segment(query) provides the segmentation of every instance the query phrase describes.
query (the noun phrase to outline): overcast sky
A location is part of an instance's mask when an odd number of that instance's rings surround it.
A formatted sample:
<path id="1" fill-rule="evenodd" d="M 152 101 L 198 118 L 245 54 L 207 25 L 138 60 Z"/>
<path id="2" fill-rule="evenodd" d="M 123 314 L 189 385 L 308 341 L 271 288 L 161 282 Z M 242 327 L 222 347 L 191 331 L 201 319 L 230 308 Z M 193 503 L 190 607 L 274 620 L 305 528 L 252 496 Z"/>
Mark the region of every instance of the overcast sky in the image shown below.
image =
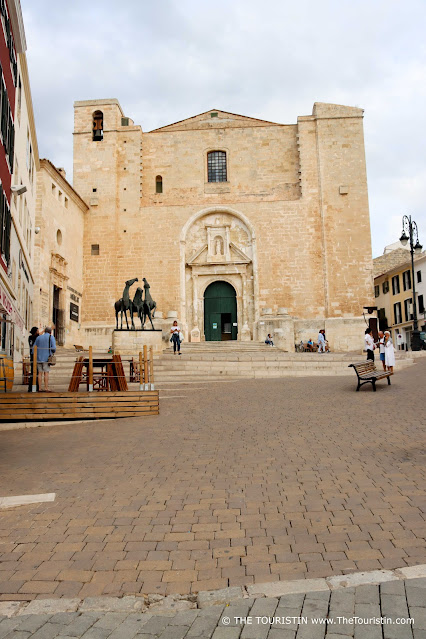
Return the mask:
<path id="1" fill-rule="evenodd" d="M 382 253 L 384 246 L 400 237 L 402 214 L 411 213 L 419 225 L 421 244 L 426 245 L 426 151 L 425 137 L 426 87 L 426 0 L 200 0 L 61 0 L 21 0 L 28 47 L 27 51 L 40 154 L 72 174 L 73 101 L 96 98 L 118 98 L 125 113 L 146 131 L 214 108 L 286 124 L 295 123 L 298 115 L 310 115 L 315 101 L 352 105 L 365 108 L 365 136 L 374 257 Z"/>

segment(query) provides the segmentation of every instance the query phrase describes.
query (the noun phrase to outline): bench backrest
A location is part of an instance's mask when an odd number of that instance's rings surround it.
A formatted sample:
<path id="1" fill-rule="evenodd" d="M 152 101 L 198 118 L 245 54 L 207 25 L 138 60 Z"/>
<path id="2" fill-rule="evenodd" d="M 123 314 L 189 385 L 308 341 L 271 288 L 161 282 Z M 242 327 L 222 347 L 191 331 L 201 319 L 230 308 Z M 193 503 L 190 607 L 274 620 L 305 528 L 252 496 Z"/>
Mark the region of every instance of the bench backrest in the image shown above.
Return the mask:
<path id="1" fill-rule="evenodd" d="M 358 374 L 364 374 L 376 371 L 376 367 L 374 362 L 370 360 L 371 361 L 365 361 L 349 365 L 351 366 L 355 369 Z"/>

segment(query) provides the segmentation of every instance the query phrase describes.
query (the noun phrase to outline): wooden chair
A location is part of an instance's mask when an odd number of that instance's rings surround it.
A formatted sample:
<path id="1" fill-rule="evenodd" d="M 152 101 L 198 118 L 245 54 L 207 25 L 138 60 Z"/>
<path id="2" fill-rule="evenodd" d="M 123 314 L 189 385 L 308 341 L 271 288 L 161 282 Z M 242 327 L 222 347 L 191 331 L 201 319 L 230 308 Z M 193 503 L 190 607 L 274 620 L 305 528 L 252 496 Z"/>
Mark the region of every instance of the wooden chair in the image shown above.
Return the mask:
<path id="1" fill-rule="evenodd" d="M 7 382 L 6 371 L 5 367 L 4 360 L 3 358 L 0 358 L 0 383 L 4 383 L 4 391 L 6 394 L 7 390 Z"/>
<path id="2" fill-rule="evenodd" d="M 68 390 L 70 392 L 78 392 L 80 383 L 82 382 L 83 374 L 84 362 L 83 364 L 84 357 L 80 356 L 76 361 L 74 367 Z"/>
<path id="3" fill-rule="evenodd" d="M 22 385 L 28 385 L 29 383 L 31 372 L 31 362 L 29 358 L 23 358 L 22 363 Z"/>

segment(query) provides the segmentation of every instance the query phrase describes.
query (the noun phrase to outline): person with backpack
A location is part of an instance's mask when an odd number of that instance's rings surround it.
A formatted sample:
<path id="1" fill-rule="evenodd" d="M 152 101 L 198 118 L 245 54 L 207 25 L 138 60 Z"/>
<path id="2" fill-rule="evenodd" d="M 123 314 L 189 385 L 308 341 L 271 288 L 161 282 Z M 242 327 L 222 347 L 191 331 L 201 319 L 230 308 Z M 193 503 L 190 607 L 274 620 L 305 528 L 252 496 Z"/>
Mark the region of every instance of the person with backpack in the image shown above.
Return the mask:
<path id="1" fill-rule="evenodd" d="M 52 334 L 52 327 L 46 327 L 43 334 L 38 336 L 35 341 L 35 346 L 37 346 L 37 365 L 39 389 L 40 392 L 42 388 L 43 375 L 44 377 L 44 387 L 45 392 L 50 392 L 49 385 L 49 378 L 50 366 L 49 361 L 56 351 L 56 342 L 54 337 Z"/>
<path id="2" fill-rule="evenodd" d="M 32 392 L 33 381 L 34 377 L 36 379 L 37 391 L 39 388 L 37 372 L 34 370 L 33 363 L 33 351 L 36 340 L 40 333 L 38 327 L 33 327 L 30 332 L 28 339 L 29 348 L 30 368 L 29 383 L 28 388 L 28 392 Z"/>

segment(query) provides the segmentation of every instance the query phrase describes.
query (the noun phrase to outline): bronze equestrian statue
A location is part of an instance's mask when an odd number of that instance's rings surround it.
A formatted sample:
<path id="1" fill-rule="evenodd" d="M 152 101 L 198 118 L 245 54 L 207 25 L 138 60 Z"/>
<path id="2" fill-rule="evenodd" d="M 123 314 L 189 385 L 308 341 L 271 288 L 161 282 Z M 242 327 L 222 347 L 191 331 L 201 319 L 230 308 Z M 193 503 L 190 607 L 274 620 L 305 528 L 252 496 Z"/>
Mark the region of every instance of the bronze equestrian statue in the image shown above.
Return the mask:
<path id="1" fill-rule="evenodd" d="M 118 330 L 118 314 L 121 313 L 121 330 L 123 330 L 123 312 L 126 320 L 127 331 L 129 328 L 127 317 L 127 311 L 129 311 L 130 316 L 131 320 L 132 330 L 135 330 L 135 326 L 133 320 L 133 314 L 132 301 L 130 300 L 129 291 L 130 287 L 136 282 L 138 281 L 138 277 L 130 280 L 126 281 L 126 285 L 124 289 L 122 298 L 115 302 L 116 330 Z"/>
<path id="2" fill-rule="evenodd" d="M 141 329 L 143 330 L 142 322 L 143 308 L 144 301 L 143 300 L 143 289 L 140 287 L 138 287 L 132 302 L 132 316 L 136 311 L 137 316 L 141 321 Z"/>
<path id="3" fill-rule="evenodd" d="M 145 323 L 148 316 L 151 324 L 152 330 L 155 330 L 152 320 L 155 316 L 156 303 L 151 296 L 150 291 L 149 293 L 150 286 L 146 279 L 147 278 L 143 278 L 144 283 L 145 297 L 142 308 L 143 316 L 139 315 L 141 320 L 142 330 L 144 330 Z"/>

